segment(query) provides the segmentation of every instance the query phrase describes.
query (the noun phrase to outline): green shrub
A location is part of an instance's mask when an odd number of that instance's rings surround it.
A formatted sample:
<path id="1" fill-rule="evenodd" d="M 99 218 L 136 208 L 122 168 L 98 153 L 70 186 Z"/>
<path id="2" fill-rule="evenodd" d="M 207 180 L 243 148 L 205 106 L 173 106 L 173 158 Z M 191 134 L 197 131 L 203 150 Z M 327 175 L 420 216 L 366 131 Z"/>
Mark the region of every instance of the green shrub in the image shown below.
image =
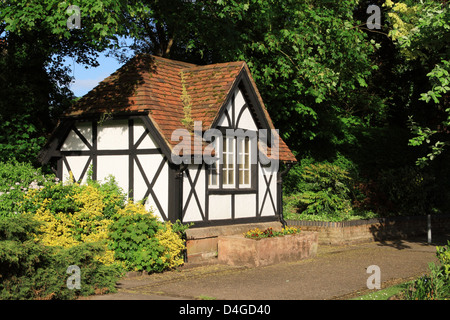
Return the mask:
<path id="1" fill-rule="evenodd" d="M 130 270 L 145 270 L 151 272 L 158 272 L 179 266 L 183 263 L 184 234 L 189 225 L 183 225 L 179 221 L 173 224 L 161 222 L 140 204 L 129 203 L 125 206 L 126 196 L 118 186 L 113 176 L 100 184 L 89 177 L 86 184 L 56 182 L 54 178 L 41 175 L 40 171 L 28 165 L 18 165 L 15 172 L 12 165 L 8 164 L 2 167 L 4 173 L 1 177 L 4 184 L 12 184 L 21 188 L 13 188 L 6 194 L 12 199 L 8 205 L 3 204 L 4 211 L 0 218 L 7 227 L 0 230 L 0 237 L 7 240 L 3 241 L 0 256 L 5 270 L 17 263 L 22 267 L 33 272 L 40 280 L 35 279 L 21 269 L 12 274 L 0 273 L 6 287 L 2 287 L 4 298 L 20 297 L 25 299 L 58 298 L 65 298 L 102 291 L 95 278 L 111 271 L 117 264 Z M 63 290 L 61 294 L 56 294 L 55 284 L 60 285 L 60 277 L 66 277 L 67 262 L 74 260 L 70 257 L 79 257 L 84 263 L 75 261 L 71 264 L 92 266 L 81 268 L 82 277 L 89 278 L 92 285 L 85 286 L 76 295 L 71 291 Z M 40 281 L 50 290 L 44 290 L 39 286 Z M 25 216 L 33 218 L 23 220 Z M 32 263 L 40 261 L 38 265 Z"/>
<path id="2" fill-rule="evenodd" d="M 42 222 L 40 229 L 41 234 L 37 237 L 42 244 L 50 246 L 58 246 L 67 248 L 84 243 L 101 242 L 105 248 L 103 256 L 98 256 L 99 260 L 106 264 L 114 264 L 114 253 L 107 249 L 108 227 L 113 221 L 108 217 L 112 215 L 124 204 L 123 195 L 119 193 L 119 189 L 114 187 L 114 181 L 106 183 L 106 187 L 100 183 L 89 181 L 88 184 L 66 183 L 47 183 L 43 188 L 30 190 L 25 194 L 21 211 L 33 214 L 35 219 Z"/>
<path id="3" fill-rule="evenodd" d="M 412 282 L 412 283 L 407 289 L 404 294 L 405 298 L 411 300 L 446 300 L 450 298 L 450 240 L 446 246 L 438 246 L 436 252 L 439 263 L 437 266 L 435 263 L 430 263 L 429 266 L 430 273 Z"/>
<path id="4" fill-rule="evenodd" d="M 292 196 L 289 200 L 289 209 L 291 212 L 296 205 L 298 213 L 303 214 L 327 217 L 328 220 L 344 220 L 349 218 L 351 214 L 351 210 L 350 191 L 349 186 L 350 178 L 347 171 L 335 165 L 326 164 L 314 164 L 304 167 L 302 177 L 304 188 L 300 194 Z"/>
<path id="5" fill-rule="evenodd" d="M 94 258 L 105 248 L 95 243 L 83 244 L 66 249 L 55 247 L 45 246 L 35 240 L 35 234 L 40 232 L 38 228 L 40 224 L 29 215 L 18 215 L 13 217 L 0 219 L 0 299 L 74 299 L 81 295 L 87 295 L 98 293 L 114 292 L 116 283 L 122 274 L 122 268 L 118 265 L 105 266 Z M 67 284 L 68 275 L 67 268 L 71 265 L 77 265 L 80 269 L 81 275 L 80 280 L 81 284 L 80 289 L 68 289 Z"/>
<path id="6" fill-rule="evenodd" d="M 31 164 L 13 161 L 9 162 L 0 162 L 0 217 L 5 217 L 20 213 L 20 208 L 25 192 L 31 189 L 38 189 L 48 182 L 53 182 L 56 178 L 52 175 L 44 175 L 40 169 L 34 168 Z"/>
<path id="7" fill-rule="evenodd" d="M 146 270 L 152 272 L 161 271 L 178 266 L 183 263 L 182 252 L 185 248 L 182 238 L 185 230 L 190 226 L 185 226 L 180 223 L 171 224 L 159 222 L 156 217 L 147 212 L 142 204 L 129 203 L 124 205 L 125 197 L 113 178 L 101 184 L 88 178 L 87 184 L 67 183 L 46 184 L 42 189 L 29 191 L 24 198 L 21 210 L 34 215 L 35 219 L 43 223 L 39 228 L 42 233 L 36 237 L 44 245 L 68 248 L 85 243 L 102 243 L 104 247 L 103 255 L 95 257 L 100 261 L 108 265 L 117 262 L 124 263 L 128 270 Z M 131 233 L 124 233 L 122 228 L 137 226 Z"/>
<path id="8" fill-rule="evenodd" d="M 116 212 L 118 208 L 124 208 L 126 200 L 126 195 L 122 189 L 119 186 L 114 176 L 110 175 L 105 179 L 101 183 L 91 178 L 91 173 L 89 173 L 88 176 L 87 184 L 92 186 L 99 190 L 103 198 L 104 207 L 103 212 L 103 216 L 109 220 Z"/>
<path id="9" fill-rule="evenodd" d="M 287 195 L 283 195 L 283 212 L 284 218 L 289 219 L 295 219 L 298 214 L 299 207 L 301 206 L 300 200 L 301 196 L 301 193 L 295 193 Z"/>
<path id="10" fill-rule="evenodd" d="M 180 236 L 169 226 L 159 221 L 156 216 L 147 211 L 142 204 L 129 203 L 113 217 L 114 222 L 109 227 L 110 248 L 114 250 L 116 259 L 124 262 L 128 270 L 132 270 L 152 272 L 160 272 L 180 264 L 182 250 L 184 247 L 184 243 Z"/>
<path id="11" fill-rule="evenodd" d="M 432 176 L 423 172 L 418 167 L 401 167 L 401 168 L 381 170 L 378 179 L 378 190 L 383 192 L 386 196 L 386 203 L 390 204 L 390 215 L 424 215 L 434 211 L 435 196 L 439 193 L 436 189 L 435 180 Z"/>

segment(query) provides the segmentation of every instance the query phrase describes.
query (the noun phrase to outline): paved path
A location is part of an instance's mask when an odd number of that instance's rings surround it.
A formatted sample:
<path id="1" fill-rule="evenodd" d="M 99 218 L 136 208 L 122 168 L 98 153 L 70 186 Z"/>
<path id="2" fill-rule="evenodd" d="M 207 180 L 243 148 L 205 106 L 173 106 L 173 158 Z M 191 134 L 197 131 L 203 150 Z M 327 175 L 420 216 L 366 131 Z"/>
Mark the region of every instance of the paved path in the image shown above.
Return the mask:
<path id="1" fill-rule="evenodd" d="M 233 267 L 217 264 L 202 266 L 192 266 L 188 264 L 180 270 L 124 279 L 120 281 L 118 292 L 114 294 L 88 297 L 89 300 L 163 300 L 182 299 L 187 300 L 213 298 L 220 300 L 301 300 L 346 299 L 360 292 L 368 291 L 366 284 L 369 275 L 365 269 L 372 264 L 380 267 L 382 288 L 423 274 L 427 272 L 429 262 L 436 261 L 435 252 L 435 245 L 429 245 L 421 241 L 397 241 L 381 243 L 376 242 L 347 246 L 319 246 L 317 257 L 310 259 L 257 268 Z"/>

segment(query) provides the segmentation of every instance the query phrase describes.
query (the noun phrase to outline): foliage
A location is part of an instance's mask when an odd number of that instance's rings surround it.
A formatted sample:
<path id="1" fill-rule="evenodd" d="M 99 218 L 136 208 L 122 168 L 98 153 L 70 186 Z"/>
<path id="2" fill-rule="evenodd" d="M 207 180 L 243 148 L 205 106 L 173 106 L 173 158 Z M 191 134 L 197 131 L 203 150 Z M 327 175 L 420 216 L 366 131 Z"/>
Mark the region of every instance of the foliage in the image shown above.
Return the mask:
<path id="1" fill-rule="evenodd" d="M 111 175 L 104 179 L 101 183 L 91 178 L 90 172 L 88 172 L 87 184 L 97 189 L 103 200 L 104 205 L 103 212 L 103 216 L 108 219 L 109 219 L 116 213 L 117 209 L 124 207 L 126 200 L 126 196 L 122 189 L 119 187 L 115 177 Z"/>
<path id="2" fill-rule="evenodd" d="M 287 235 L 300 233 L 300 228 L 290 227 L 286 226 L 280 231 L 275 231 L 270 227 L 264 230 L 260 230 L 259 228 L 255 228 L 250 230 L 245 233 L 244 234 L 245 237 L 250 239 L 259 240 L 264 238 L 277 237 Z"/>
<path id="3" fill-rule="evenodd" d="M 110 237 L 110 227 L 115 228 L 134 219 L 142 222 L 138 225 L 144 229 L 135 229 L 150 238 L 143 245 L 146 250 L 156 250 L 150 254 L 157 256 L 156 263 L 152 268 L 159 271 L 181 265 L 184 261 L 181 253 L 184 248 L 183 234 L 192 224 L 184 225 L 178 221 L 174 224 L 161 222 L 140 204 L 129 203 L 125 206 L 125 197 L 112 176 L 101 183 L 88 178 L 87 184 L 80 184 L 72 182 L 58 183 L 52 179 L 42 176 L 29 165 L 15 165 L 10 164 L 1 167 L 5 172 L 0 177 L 6 185 L 16 185 L 14 181 L 21 181 L 17 187 L 17 191 L 11 199 L 15 206 L 15 212 L 19 215 L 23 213 L 32 214 L 35 220 L 41 222 L 35 239 L 45 246 L 68 248 L 83 244 L 97 244 L 103 247 L 102 255 L 95 258 L 108 266 L 115 263 L 115 253 L 122 263 L 128 256 L 118 249 L 117 252 L 107 246 L 112 243 L 120 247 L 122 240 L 126 242 L 120 233 L 111 233 L 119 235 L 119 238 Z M 138 253 L 129 255 L 131 260 L 127 262 L 130 266 L 135 266 Z M 5 207 L 5 216 L 15 216 L 10 207 Z M 151 260 L 146 260 L 140 264 L 150 270 Z M 35 188 L 18 188 L 24 185 L 28 185 L 30 180 Z M 151 222 L 148 226 L 144 226 L 147 216 Z M 137 241 L 133 234 L 131 241 Z"/>
<path id="4" fill-rule="evenodd" d="M 27 161 L 34 158 L 45 143 L 45 139 L 39 132 L 36 124 L 31 121 L 31 116 L 27 114 L 14 115 L 10 116 L 4 114 L 0 114 L 0 121 L 2 124 L 2 129 L 0 133 L 0 160 L 7 161 L 12 159 L 19 161 Z"/>
<path id="5" fill-rule="evenodd" d="M 178 234 L 173 231 L 171 223 L 164 225 L 150 212 L 148 212 L 142 204 L 129 202 L 123 209 L 119 209 L 113 218 L 113 222 L 109 227 L 110 248 L 114 251 L 116 259 L 124 262 L 128 270 L 132 270 L 152 272 L 160 272 L 166 269 L 176 267 L 183 263 L 181 253 L 184 248 L 184 242 Z"/>
<path id="6" fill-rule="evenodd" d="M 26 191 L 29 190 L 42 188 L 45 183 L 55 181 L 54 175 L 47 175 L 43 174 L 41 169 L 36 169 L 29 163 L 23 162 L 11 161 L 9 162 L 0 162 L 0 217 L 10 216 L 20 212 L 20 206 Z"/>
<path id="7" fill-rule="evenodd" d="M 168 222 L 161 225 L 157 233 L 156 234 L 156 238 L 160 244 L 164 247 L 164 251 L 161 254 L 160 259 L 162 260 L 162 264 L 166 267 L 163 269 L 172 269 L 182 265 L 184 263 L 184 259 L 181 253 L 182 253 L 185 248 L 185 244 L 183 239 L 180 236 L 174 229 L 172 223 Z"/>
<path id="8" fill-rule="evenodd" d="M 449 46 L 450 24 L 450 11 L 448 3 L 430 0 L 422 1 L 420 3 L 409 1 L 395 3 L 389 0 L 385 4 L 390 10 L 388 15 L 393 25 L 389 34 L 407 61 L 416 61 L 426 73 L 427 83 L 421 85 L 421 89 L 425 88 L 426 92 L 422 91 L 418 99 L 425 102 L 424 108 L 430 109 L 429 103 L 433 102 L 432 109 L 427 111 L 433 113 L 434 117 L 422 117 L 421 113 L 410 114 L 409 126 L 413 136 L 410 140 L 410 145 L 415 146 L 427 145 L 431 151 L 425 156 L 418 157 L 417 164 L 422 167 L 426 165 L 438 155 L 442 153 L 447 144 L 445 128 L 449 125 L 450 109 L 448 105 L 450 86 L 449 80 L 450 64 L 449 60 L 450 52 Z"/>
<path id="9" fill-rule="evenodd" d="M 429 265 L 430 274 L 422 277 L 414 281 L 407 289 L 404 293 L 405 298 L 411 300 L 446 300 L 450 298 L 450 242 L 445 246 L 438 246 L 436 249 L 436 253 L 439 263 L 438 265 L 431 263 Z"/>
<path id="10" fill-rule="evenodd" d="M 289 219 L 293 219 L 293 217 L 297 216 L 298 212 L 298 208 L 300 204 L 301 193 L 294 193 L 287 195 L 283 195 L 283 214 L 284 218 Z"/>
<path id="11" fill-rule="evenodd" d="M 74 97 L 70 89 L 70 83 L 72 79 L 71 69 L 64 64 L 65 58 L 89 67 L 98 66 L 97 58 L 99 52 L 118 44 L 118 36 L 126 34 L 135 29 L 124 18 L 123 12 L 138 13 L 142 7 L 138 1 L 108 1 L 82 0 L 71 3 L 65 1 L 51 0 L 41 1 L 5 0 L 0 2 L 0 97 L 0 121 L 4 124 L 0 129 L 0 161 L 15 159 L 19 161 L 34 161 L 48 134 L 52 131 L 58 117 L 71 103 Z M 81 28 L 68 30 L 67 22 L 73 12 L 67 11 L 70 5 L 77 5 L 80 9 Z"/>
<path id="12" fill-rule="evenodd" d="M 349 184 L 350 179 L 346 171 L 337 166 L 328 164 L 312 164 L 304 168 L 302 178 L 305 182 L 305 188 L 298 198 L 299 204 L 299 212 L 312 215 L 321 215 L 341 220 L 346 219 L 350 216 L 351 208 Z"/>
<path id="13" fill-rule="evenodd" d="M 445 161 L 436 159 L 443 158 L 448 141 L 449 109 L 449 5 L 447 1 L 380 0 L 368 1 L 346 0 L 333 3 L 325 0 L 296 1 L 252 0 L 241 2 L 232 0 L 206 1 L 171 0 L 163 1 L 109 1 L 82 0 L 75 2 L 81 9 L 81 29 L 67 30 L 68 2 L 52 0 L 37 2 L 7 0 L 0 2 L 0 119 L 0 161 L 11 159 L 33 162 L 58 117 L 71 103 L 74 97 L 70 91 L 71 70 L 62 64 L 65 57 L 88 66 L 97 66 L 97 53 L 114 48 L 121 57 L 119 38 L 127 35 L 131 40 L 134 53 L 145 52 L 199 64 L 245 60 L 276 127 L 301 163 L 292 169 L 284 180 L 288 206 L 294 215 L 310 209 L 314 219 L 324 219 L 316 211 L 329 212 L 331 219 L 347 219 L 348 200 L 359 213 L 371 212 L 382 215 L 426 211 L 445 211 L 450 187 Z M 310 190 L 311 186 L 303 177 L 305 165 L 329 163 L 346 170 L 351 178 L 348 192 Z M 15 199 L 22 193 L 12 185 L 12 190 L 1 190 L 0 215 L 9 215 L 17 211 Z M 370 30 L 365 25 L 368 4 L 375 4 L 383 8 L 382 29 Z M 410 168 L 414 161 L 427 169 L 418 173 L 425 181 L 407 184 L 406 175 L 416 181 L 412 172 L 395 173 L 402 166 Z M 105 190 L 103 215 L 109 219 L 115 214 L 115 206 L 125 205 L 120 199 L 105 200 L 111 193 Z M 50 206 L 77 207 L 62 198 L 46 204 Z M 189 102 L 185 99 L 186 121 L 190 123 Z M 403 188 L 415 192 L 417 201 L 410 201 L 414 197 L 402 192 Z M 419 192 L 420 186 L 425 186 L 424 194 Z M 442 190 L 433 196 L 436 189 Z"/>
<path id="14" fill-rule="evenodd" d="M 181 100 L 183 107 L 184 116 L 181 122 L 190 132 L 193 130 L 194 125 L 194 121 L 191 115 L 192 107 L 191 98 L 186 88 L 186 82 L 185 77 L 183 72 L 180 73 L 182 89 Z"/>
<path id="15" fill-rule="evenodd" d="M 356 26 L 361 24 L 352 14 L 358 1 L 343 1 L 333 4 L 327 1 L 264 1 L 254 0 L 249 2 L 247 6 L 233 1 L 221 1 L 223 11 L 233 12 L 238 30 L 237 36 L 237 47 L 234 59 L 245 60 L 248 64 L 269 111 L 283 136 L 294 150 L 300 150 L 312 141 L 316 143 L 339 144 L 348 139 L 345 127 L 364 123 L 372 113 L 373 107 L 381 108 L 380 101 L 368 96 L 367 87 L 372 73 L 376 68 L 371 57 L 375 49 L 375 44 L 367 39 L 367 35 Z M 365 105 L 364 112 L 360 107 L 361 103 Z"/>
<path id="16" fill-rule="evenodd" d="M 23 212 L 33 213 L 36 220 L 43 222 L 40 228 L 42 233 L 38 238 L 44 245 L 53 246 L 59 246 L 67 248 L 83 243 L 91 243 L 98 242 L 103 243 L 104 249 L 104 255 L 96 258 L 105 263 L 110 264 L 114 262 L 112 250 L 107 250 L 108 228 L 112 221 L 108 219 L 109 211 L 104 212 L 106 209 L 111 210 L 112 205 L 122 204 L 122 201 L 116 202 L 117 199 L 121 199 L 122 195 L 115 189 L 111 189 L 109 183 L 106 190 L 110 190 L 108 197 L 105 197 L 105 190 L 99 183 L 82 185 L 75 183 L 62 184 L 61 182 L 56 184 L 48 184 L 41 189 L 37 190 L 32 190 L 27 193 L 22 208 Z"/>
<path id="17" fill-rule="evenodd" d="M 404 283 L 396 285 L 395 285 L 382 289 L 371 292 L 358 297 L 353 298 L 350 300 L 389 300 L 398 298 L 406 288 L 408 284 L 409 283 Z"/>
<path id="18" fill-rule="evenodd" d="M 36 171 L 27 166 L 19 167 L 16 171 L 2 177 L 3 181 L 20 181 L 27 185 L 29 181 L 36 183 L 36 188 L 23 188 L 16 194 L 17 212 L 0 218 L 0 270 L 3 283 L 0 287 L 0 296 L 5 299 L 72 299 L 79 295 L 110 292 L 113 288 L 124 267 L 133 270 L 161 271 L 179 266 L 184 263 L 182 252 L 185 248 L 183 237 L 185 231 L 191 225 L 183 225 L 178 220 L 175 224 L 161 222 L 142 205 L 129 202 L 125 205 L 124 197 L 113 178 L 103 184 L 88 179 L 87 184 L 69 183 L 59 183 L 39 175 L 40 186 L 35 178 Z M 69 265 L 78 265 L 81 269 L 82 286 L 80 290 L 68 290 L 64 281 L 68 276 L 65 271 Z"/>
<path id="19" fill-rule="evenodd" d="M 179 60 L 202 64 L 240 60 L 246 61 L 259 88 L 267 107 L 280 131 L 291 147 L 298 150 L 312 140 L 336 144 L 348 142 L 347 128 L 384 119 L 387 112 L 382 100 L 368 90 L 371 75 L 378 67 L 371 59 L 377 46 L 358 26 L 362 25 L 353 13 L 357 8 L 359 0 L 348 0 L 333 4 L 328 1 L 280 1 L 253 0 L 242 2 L 226 0 L 208 2 L 200 1 L 171 0 L 162 2 L 146 2 L 138 14 L 126 14 L 137 29 L 131 47 L 136 53 L 145 52 Z"/>
<path id="20" fill-rule="evenodd" d="M 1 300 L 12 299 L 73 299 L 80 295 L 89 295 L 95 293 L 115 292 L 115 284 L 122 272 L 118 265 L 105 266 L 94 258 L 104 249 L 96 244 L 84 244 L 65 249 L 47 246 L 35 241 L 34 235 L 39 232 L 38 226 L 41 224 L 28 215 L 20 215 L 12 217 L 0 219 L 0 273 L 1 277 L 0 286 L 0 296 Z M 66 282 L 68 275 L 66 271 L 69 265 L 77 265 L 81 272 L 81 288 L 72 290 L 67 287 Z"/>
<path id="21" fill-rule="evenodd" d="M 434 177 L 420 170 L 419 168 L 410 166 L 393 169 L 385 169 L 380 172 L 378 180 L 378 186 L 379 190 L 383 190 L 383 192 L 386 197 L 385 207 L 389 208 L 388 215 L 424 215 L 429 213 L 433 213 L 436 209 L 436 196 L 438 193 Z M 380 207 L 383 205 L 380 202 Z"/>
<path id="22" fill-rule="evenodd" d="M 194 224 L 193 222 L 184 224 L 179 220 L 176 220 L 175 223 L 172 224 L 172 228 L 174 232 L 175 232 L 182 238 L 184 238 L 186 235 L 186 230 L 193 226 Z"/>

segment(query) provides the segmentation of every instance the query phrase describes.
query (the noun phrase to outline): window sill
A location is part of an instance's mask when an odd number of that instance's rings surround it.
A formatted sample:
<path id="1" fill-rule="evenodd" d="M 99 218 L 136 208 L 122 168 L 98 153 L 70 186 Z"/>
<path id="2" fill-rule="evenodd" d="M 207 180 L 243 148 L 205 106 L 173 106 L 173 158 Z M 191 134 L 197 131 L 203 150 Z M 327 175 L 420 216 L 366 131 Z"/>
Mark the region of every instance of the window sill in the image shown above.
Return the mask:
<path id="1" fill-rule="evenodd" d="M 208 188 L 208 194 L 244 194 L 255 193 L 257 192 L 256 188 L 225 188 L 221 189 L 215 188 Z"/>

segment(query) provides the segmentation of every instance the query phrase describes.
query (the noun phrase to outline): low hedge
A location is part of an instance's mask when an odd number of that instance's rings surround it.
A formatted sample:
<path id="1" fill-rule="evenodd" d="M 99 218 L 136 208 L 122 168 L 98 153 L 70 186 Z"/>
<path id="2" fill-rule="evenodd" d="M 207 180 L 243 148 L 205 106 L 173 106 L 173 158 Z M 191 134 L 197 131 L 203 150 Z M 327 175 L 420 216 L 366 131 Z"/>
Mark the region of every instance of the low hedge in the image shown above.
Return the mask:
<path id="1" fill-rule="evenodd" d="M 123 270 L 118 264 L 105 265 L 95 258 L 105 249 L 97 243 L 85 243 L 66 248 L 47 246 L 36 240 L 35 235 L 39 233 L 39 226 L 42 224 L 29 215 L 19 215 L 5 219 L 0 219 L 0 300 L 6 300 L 11 299 L 16 300 L 21 299 L 74 299 L 79 296 L 100 293 L 114 292 L 116 283 L 123 274 Z M 77 265 L 80 269 L 80 289 L 69 289 L 67 285 L 68 274 L 67 270 L 70 265 Z"/>

